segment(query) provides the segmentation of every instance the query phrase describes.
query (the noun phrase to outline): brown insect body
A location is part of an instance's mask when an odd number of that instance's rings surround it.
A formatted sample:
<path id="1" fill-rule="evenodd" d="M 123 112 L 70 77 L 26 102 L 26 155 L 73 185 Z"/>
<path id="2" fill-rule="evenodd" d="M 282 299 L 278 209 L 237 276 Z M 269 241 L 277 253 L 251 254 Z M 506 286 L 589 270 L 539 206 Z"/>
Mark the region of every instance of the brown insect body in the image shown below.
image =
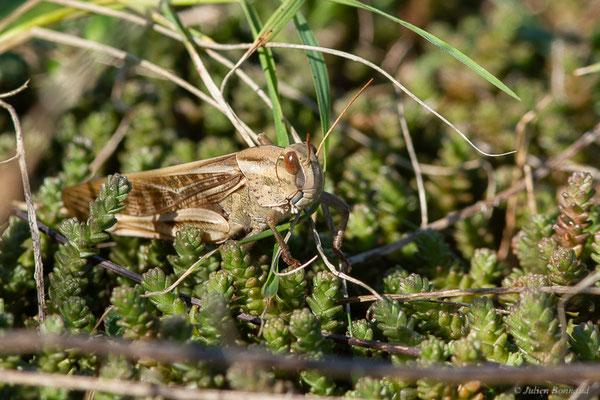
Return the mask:
<path id="1" fill-rule="evenodd" d="M 278 221 L 321 200 L 323 189 L 323 173 L 314 148 L 310 143 L 293 144 L 284 148 L 271 144 L 266 137 L 261 135 L 262 145 L 219 157 L 143 172 L 125 174 L 133 186 L 126 202 L 126 208 L 116 216 L 118 222 L 112 229 L 116 234 L 151 238 L 172 239 L 178 230 L 187 225 L 195 225 L 204 232 L 206 242 L 219 243 L 243 233 L 254 234 L 275 226 Z M 64 189 L 62 193 L 64 204 L 71 214 L 78 217 L 87 217 L 90 203 L 97 195 L 104 180 L 103 178 Z M 296 260 L 291 258 L 285 248 L 283 260 L 296 265 Z M 276 232 L 277 241 L 282 244 L 281 236 Z"/>
<path id="2" fill-rule="evenodd" d="M 301 263 L 292 257 L 284 239 L 276 228 L 277 221 L 319 202 L 329 230 L 333 238 L 333 251 L 348 270 L 350 266 L 340 249 L 349 217 L 349 207 L 344 201 L 329 193 L 323 191 L 323 172 L 318 160 L 318 155 L 326 139 L 350 105 L 371 82 L 372 78 L 359 92 L 329 129 L 317 150 L 310 143 L 309 136 L 305 143 L 293 144 L 284 148 L 273 145 L 265 135 L 258 135 L 259 146 L 215 158 L 150 171 L 126 174 L 132 186 L 123 211 L 116 215 L 117 222 L 112 229 L 116 234 L 153 238 L 172 239 L 182 226 L 193 225 L 201 229 L 207 242 L 220 243 L 241 233 L 251 235 L 270 228 L 280 247 L 282 259 L 290 266 L 301 267 Z M 97 197 L 104 179 L 80 184 L 63 190 L 62 194 L 64 205 L 72 215 L 85 218 L 89 213 L 89 203 Z M 338 270 L 327 260 L 313 221 L 313 236 L 321 257 L 332 274 L 362 286 L 381 299 L 380 295 L 367 285 Z M 342 214 L 341 225 L 336 229 L 330 213 L 329 206 Z"/>

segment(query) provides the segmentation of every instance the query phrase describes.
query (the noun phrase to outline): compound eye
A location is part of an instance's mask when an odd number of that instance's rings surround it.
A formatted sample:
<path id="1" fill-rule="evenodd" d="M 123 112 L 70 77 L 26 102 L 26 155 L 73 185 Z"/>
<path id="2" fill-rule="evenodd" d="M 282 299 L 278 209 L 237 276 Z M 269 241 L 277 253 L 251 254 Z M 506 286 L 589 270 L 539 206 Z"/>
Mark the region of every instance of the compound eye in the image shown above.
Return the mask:
<path id="1" fill-rule="evenodd" d="M 299 172 L 300 168 L 300 164 L 297 156 L 295 152 L 291 151 L 287 152 L 284 156 L 284 166 L 287 172 L 293 175 L 295 175 Z"/>

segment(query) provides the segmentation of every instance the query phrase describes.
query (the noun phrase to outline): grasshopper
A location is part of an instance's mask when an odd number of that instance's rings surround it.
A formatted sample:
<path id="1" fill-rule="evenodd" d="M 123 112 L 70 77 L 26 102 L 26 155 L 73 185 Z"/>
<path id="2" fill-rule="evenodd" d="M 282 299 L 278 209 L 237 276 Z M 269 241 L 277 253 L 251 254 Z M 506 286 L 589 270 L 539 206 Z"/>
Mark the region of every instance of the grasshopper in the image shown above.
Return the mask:
<path id="1" fill-rule="evenodd" d="M 281 249 L 283 260 L 292 267 L 298 267 L 302 264 L 291 256 L 288 246 L 276 227 L 277 223 L 292 214 L 296 214 L 318 202 L 323 206 L 333 238 L 333 249 L 341 260 L 345 260 L 340 250 L 349 215 L 349 206 L 342 200 L 323 190 L 324 182 L 322 169 L 317 157 L 317 151 L 308 138 L 305 142 L 282 147 L 276 146 L 264 135 L 259 135 L 259 146 L 222 156 L 154 170 L 125 174 L 132 186 L 124 210 L 116 215 L 117 222 L 112 230 L 115 234 L 148 238 L 173 239 L 177 231 L 187 225 L 194 225 L 202 231 L 205 242 L 217 244 L 241 235 L 252 236 L 270 227 Z M 98 194 L 104 179 L 97 179 L 67 188 L 62 191 L 63 204 L 73 216 L 86 218 L 89 212 L 89 204 Z M 331 207 L 342 214 L 342 221 L 336 233 L 327 207 Z"/>

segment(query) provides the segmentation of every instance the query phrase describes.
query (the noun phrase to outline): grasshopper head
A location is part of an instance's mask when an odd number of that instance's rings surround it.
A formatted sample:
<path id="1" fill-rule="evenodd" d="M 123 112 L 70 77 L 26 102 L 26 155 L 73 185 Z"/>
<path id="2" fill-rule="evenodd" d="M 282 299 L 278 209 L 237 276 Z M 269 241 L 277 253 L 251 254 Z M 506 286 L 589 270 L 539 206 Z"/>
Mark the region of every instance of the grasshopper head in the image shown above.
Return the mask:
<path id="1" fill-rule="evenodd" d="M 318 200 L 323 190 L 323 173 L 316 155 L 316 148 L 310 144 L 310 137 L 308 137 L 307 142 L 303 143 L 293 144 L 284 148 L 277 160 L 276 174 L 282 189 L 290 203 L 291 213 L 297 213 L 298 211 L 310 206 Z"/>

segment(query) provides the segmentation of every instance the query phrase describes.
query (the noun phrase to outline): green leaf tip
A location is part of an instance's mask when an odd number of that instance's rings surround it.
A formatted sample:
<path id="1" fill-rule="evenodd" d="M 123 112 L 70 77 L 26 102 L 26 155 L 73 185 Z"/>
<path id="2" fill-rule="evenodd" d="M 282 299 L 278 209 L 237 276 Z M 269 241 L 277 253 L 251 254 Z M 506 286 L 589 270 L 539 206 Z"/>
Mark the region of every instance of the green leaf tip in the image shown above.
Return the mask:
<path id="1" fill-rule="evenodd" d="M 329 1 L 366 10 L 385 17 L 393 21 L 414 32 L 450 55 L 465 65 L 492 84 L 504 92 L 517 100 L 521 101 L 521 98 L 512 90 L 484 68 L 463 53 L 446 42 L 418 27 L 405 21 L 388 14 L 376 8 L 356 0 L 331 0 Z"/>

